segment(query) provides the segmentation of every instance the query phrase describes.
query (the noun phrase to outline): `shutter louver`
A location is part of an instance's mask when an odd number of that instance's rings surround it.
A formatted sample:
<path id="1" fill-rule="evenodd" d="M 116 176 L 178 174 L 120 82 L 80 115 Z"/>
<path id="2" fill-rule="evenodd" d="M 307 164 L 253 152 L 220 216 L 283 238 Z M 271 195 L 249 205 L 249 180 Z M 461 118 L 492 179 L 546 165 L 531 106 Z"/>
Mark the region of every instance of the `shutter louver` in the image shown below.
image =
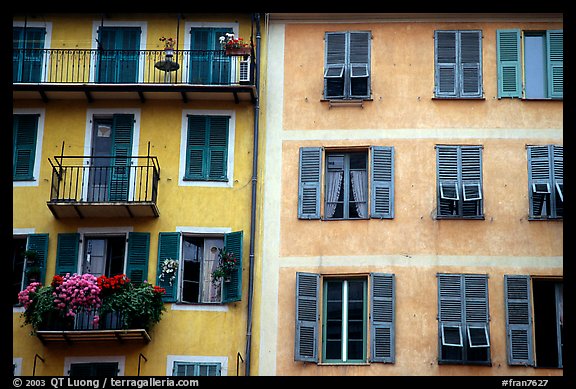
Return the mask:
<path id="1" fill-rule="evenodd" d="M 455 97 L 458 95 L 457 82 L 457 35 L 455 31 L 435 31 L 435 57 L 436 63 L 435 67 L 436 72 L 435 79 L 435 95 L 438 97 Z"/>
<path id="2" fill-rule="evenodd" d="M 437 176 L 438 186 L 437 190 L 438 196 L 438 215 L 445 216 L 449 216 L 457 214 L 458 210 L 457 200 L 460 200 L 459 178 L 458 148 L 454 146 L 437 146 Z"/>
<path id="3" fill-rule="evenodd" d="M 538 218 L 546 215 L 546 209 L 545 205 L 546 201 L 550 201 L 550 196 L 544 192 L 550 193 L 551 176 L 550 167 L 550 148 L 547 146 L 528 146 L 528 180 L 529 186 L 528 190 L 529 196 L 529 216 L 532 218 Z M 542 190 L 542 186 L 548 189 Z"/>
<path id="4" fill-rule="evenodd" d="M 318 356 L 317 352 L 318 346 L 318 334 L 319 298 L 320 276 L 317 274 L 296 272 L 296 306 L 295 351 L 294 361 L 318 362 Z"/>
<path id="5" fill-rule="evenodd" d="M 461 84 L 460 96 L 465 97 L 482 97 L 482 79 L 481 56 L 481 44 L 482 36 L 480 31 L 462 31 L 459 33 L 460 37 L 460 70 Z"/>
<path id="6" fill-rule="evenodd" d="M 160 280 L 162 262 L 167 259 L 173 259 L 179 261 L 180 259 L 180 232 L 159 232 L 158 251 L 157 279 L 156 282 L 158 286 L 165 288 L 166 292 L 163 296 L 164 302 L 175 302 L 177 299 L 178 281 L 178 277 L 173 281 L 171 286 L 168 279 Z"/>
<path id="7" fill-rule="evenodd" d="M 350 50 L 349 60 L 350 66 L 350 90 L 349 95 L 353 98 L 365 98 L 370 96 L 370 80 L 369 76 L 370 60 L 370 32 L 349 32 L 350 42 L 349 46 Z"/>
<path id="8" fill-rule="evenodd" d="M 149 247 L 150 233 L 136 232 L 130 232 L 128 235 L 128 243 L 127 266 L 126 274 L 131 281 L 138 284 L 147 281 L 148 271 Z"/>
<path id="9" fill-rule="evenodd" d="M 325 60 L 324 83 L 324 98 L 327 99 L 344 97 L 345 72 L 346 60 L 346 33 L 326 33 L 325 38 Z"/>
<path id="10" fill-rule="evenodd" d="M 231 274 L 230 281 L 222 283 L 222 302 L 226 303 L 231 302 L 240 301 L 242 294 L 242 271 L 243 231 L 225 234 L 224 239 L 224 246 L 226 250 L 232 252 L 238 259 L 238 265 L 235 271 Z"/>
<path id="11" fill-rule="evenodd" d="M 509 97 L 521 97 L 521 73 L 520 44 L 520 30 L 497 30 L 497 60 L 498 82 L 498 98 Z"/>
<path id="12" fill-rule="evenodd" d="M 298 203 L 298 218 L 303 219 L 320 219 L 320 193 L 322 157 L 322 148 L 312 147 L 304 147 L 300 148 L 299 161 L 299 180 Z"/>
<path id="13" fill-rule="evenodd" d="M 377 362 L 394 363 L 395 358 L 394 315 L 394 304 L 395 300 L 394 291 L 395 281 L 394 274 L 370 273 L 371 293 L 371 309 L 370 320 L 371 342 L 371 362 Z"/>
<path id="14" fill-rule="evenodd" d="M 229 117 L 225 116 L 213 116 L 208 118 L 209 126 L 208 148 L 209 148 L 208 160 L 206 164 L 209 168 L 208 177 L 211 180 L 226 180 L 227 176 L 227 162 L 228 140 L 228 133 Z"/>
<path id="15" fill-rule="evenodd" d="M 35 114 L 29 115 L 14 115 L 13 120 L 13 180 L 33 180 L 34 165 L 37 137 L 39 115 Z"/>
<path id="16" fill-rule="evenodd" d="M 109 197 L 110 201 L 128 201 L 129 189 L 132 142 L 134 119 L 134 115 L 130 114 L 114 114 L 113 119 L 112 140 L 113 144 L 112 151 L 113 156 L 112 163 L 113 167 L 112 172 L 109 192 Z"/>
<path id="17" fill-rule="evenodd" d="M 79 237 L 81 236 L 77 233 L 62 233 L 58 235 L 55 274 L 64 276 L 67 272 L 71 274 L 77 273 L 78 265 Z"/>
<path id="18" fill-rule="evenodd" d="M 472 147 L 463 147 L 461 149 L 461 178 L 463 194 L 462 197 L 462 214 L 464 217 L 469 216 L 479 216 L 483 214 L 482 207 L 482 168 L 481 147 L 474 146 Z"/>
<path id="19" fill-rule="evenodd" d="M 548 83 L 549 97 L 554 98 L 563 98 L 563 30 L 550 30 L 546 32 L 548 77 Z"/>
<path id="20" fill-rule="evenodd" d="M 185 179 L 203 179 L 205 176 L 205 163 L 204 161 L 208 152 L 206 145 L 207 131 L 207 117 L 203 116 L 188 116 L 188 123 L 187 149 L 186 170 Z"/>
<path id="21" fill-rule="evenodd" d="M 373 146 L 371 149 L 371 218 L 394 218 L 394 147 L 389 147 Z"/>
<path id="22" fill-rule="evenodd" d="M 520 276 L 504 275 L 505 293 L 506 321 L 508 355 L 508 363 L 511 365 L 520 365 L 533 366 L 531 313 L 530 300 L 530 280 L 529 276 Z"/>

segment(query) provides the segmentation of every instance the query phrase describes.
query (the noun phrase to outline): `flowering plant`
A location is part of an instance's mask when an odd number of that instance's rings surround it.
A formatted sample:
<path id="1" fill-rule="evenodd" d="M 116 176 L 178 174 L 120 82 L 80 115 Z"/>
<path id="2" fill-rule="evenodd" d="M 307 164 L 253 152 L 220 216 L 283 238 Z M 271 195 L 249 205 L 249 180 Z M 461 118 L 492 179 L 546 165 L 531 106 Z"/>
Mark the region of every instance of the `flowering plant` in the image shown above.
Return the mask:
<path id="1" fill-rule="evenodd" d="M 165 44 L 165 48 L 173 49 L 176 43 L 176 39 L 175 39 L 171 37 L 167 38 L 163 36 L 162 37 L 158 39 Z"/>
<path id="2" fill-rule="evenodd" d="M 31 324 L 34 329 L 38 328 L 41 324 L 51 312 L 56 312 L 56 309 L 54 305 L 52 294 L 55 289 L 51 286 L 42 286 L 42 284 L 38 282 L 31 282 L 23 291 L 19 292 L 18 297 L 19 302 L 23 305 L 25 310 L 22 314 L 25 322 L 21 325 Z"/>
<path id="3" fill-rule="evenodd" d="M 219 38 L 219 42 L 221 46 L 222 49 L 233 48 L 247 48 L 251 46 L 249 44 L 244 42 L 242 38 L 235 39 L 234 34 L 232 33 L 226 33 L 225 36 L 220 36 Z"/>
<path id="4" fill-rule="evenodd" d="M 56 286 L 52 294 L 55 306 L 67 316 L 74 317 L 81 309 L 92 310 L 96 310 L 101 307 L 100 290 L 97 282 L 97 278 L 93 275 L 88 273 L 80 275 L 76 274 L 71 275 L 68 273 L 62 278 L 62 282 Z M 99 318 L 97 314 L 94 318 L 94 324 L 98 323 Z"/>
<path id="5" fill-rule="evenodd" d="M 176 277 L 179 264 L 179 261 L 169 258 L 164 260 L 161 264 L 161 273 L 159 277 L 160 281 L 165 281 L 167 277 L 167 279 L 170 286 L 171 286 Z"/>
<path id="6" fill-rule="evenodd" d="M 232 272 L 236 270 L 239 262 L 238 259 L 233 252 L 225 249 L 219 249 L 219 265 L 212 273 L 212 283 L 219 283 L 221 278 L 227 278 L 231 276 Z"/>

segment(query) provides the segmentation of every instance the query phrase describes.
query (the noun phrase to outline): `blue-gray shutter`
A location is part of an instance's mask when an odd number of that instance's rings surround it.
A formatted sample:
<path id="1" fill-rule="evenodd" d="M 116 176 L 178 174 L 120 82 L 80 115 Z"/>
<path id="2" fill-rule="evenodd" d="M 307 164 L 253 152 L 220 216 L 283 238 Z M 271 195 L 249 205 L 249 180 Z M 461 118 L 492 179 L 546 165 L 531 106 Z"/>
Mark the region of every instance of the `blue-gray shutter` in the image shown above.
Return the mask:
<path id="1" fill-rule="evenodd" d="M 370 324 L 371 338 L 371 356 L 370 361 L 375 362 L 394 363 L 395 359 L 395 331 L 394 327 L 395 319 L 395 311 L 394 307 L 395 303 L 395 278 L 393 274 L 375 273 L 370 273 L 370 281 L 371 287 L 370 291 L 371 301 Z"/>
<path id="2" fill-rule="evenodd" d="M 462 202 L 462 216 L 466 217 L 483 216 L 483 203 L 482 174 L 482 150 L 481 146 L 460 146 L 460 160 L 461 188 L 462 194 L 461 198 Z M 467 201 L 467 196 L 470 198 L 481 198 L 478 200 L 471 200 Z"/>
<path id="3" fill-rule="evenodd" d="M 318 362 L 318 354 L 319 328 L 318 324 L 319 314 L 319 298 L 320 276 L 319 274 L 296 272 L 296 310 L 295 314 L 296 318 L 295 329 L 295 352 L 294 361 Z"/>
<path id="4" fill-rule="evenodd" d="M 555 195 L 553 198 L 557 217 L 564 215 L 562 214 L 558 214 L 563 207 L 563 166 L 563 146 L 552 145 L 552 152 L 553 158 L 552 165 L 553 181 L 553 185 L 552 192 L 560 191 L 559 196 L 560 194 L 561 205 Z"/>
<path id="5" fill-rule="evenodd" d="M 173 302 L 177 301 L 178 281 L 178 276 L 170 285 L 167 279 L 163 281 L 159 279 L 161 272 L 161 264 L 166 259 L 173 259 L 179 261 L 180 259 L 180 246 L 181 234 L 178 232 L 159 232 L 158 251 L 157 275 L 156 284 L 161 287 L 166 289 L 166 292 L 163 297 L 164 302 Z"/>
<path id="6" fill-rule="evenodd" d="M 34 165 L 36 148 L 39 114 L 18 114 L 13 116 L 13 180 L 33 180 Z"/>
<path id="7" fill-rule="evenodd" d="M 40 281 L 44 286 L 46 283 L 45 279 L 46 275 L 46 264 L 48 253 L 48 248 L 49 234 L 30 234 L 27 239 L 27 245 L 26 250 L 34 250 L 37 254 L 37 259 L 36 259 L 41 270 Z M 29 283 L 29 282 L 26 277 L 25 282 L 25 288 Z"/>
<path id="8" fill-rule="evenodd" d="M 550 167 L 551 154 L 549 145 L 542 146 L 527 146 L 528 156 L 528 176 L 529 212 L 529 218 L 539 218 L 543 216 L 542 214 L 544 203 L 546 196 L 538 193 L 534 193 L 533 186 L 536 185 L 548 185 L 552 194 L 553 192 L 552 173 Z"/>
<path id="9" fill-rule="evenodd" d="M 482 87 L 482 31 L 459 31 L 459 67 L 460 97 L 482 97 L 483 92 Z"/>
<path id="10" fill-rule="evenodd" d="M 112 171 L 109 189 L 109 197 L 110 201 L 128 201 L 129 190 L 130 186 L 130 172 L 133 130 L 134 124 L 134 115 L 130 114 L 113 114 L 112 139 L 113 144 L 112 149 Z"/>
<path id="11" fill-rule="evenodd" d="M 368 31 L 351 31 L 349 34 L 349 71 L 350 83 L 349 96 L 352 98 L 368 98 L 370 95 L 370 45 L 371 33 Z"/>
<path id="12" fill-rule="evenodd" d="M 457 97 L 459 92 L 458 85 L 458 73 L 457 58 L 458 52 L 457 48 L 458 40 L 457 31 L 435 31 L 435 97 Z"/>
<path id="13" fill-rule="evenodd" d="M 322 147 L 300 147 L 299 162 L 298 203 L 298 218 L 303 219 L 320 219 L 320 200 L 322 161 Z"/>
<path id="14" fill-rule="evenodd" d="M 496 30 L 497 48 L 497 63 L 498 85 L 498 98 L 509 97 L 515 97 L 520 98 L 522 93 L 521 86 L 521 78 L 522 74 L 521 67 L 521 55 L 520 57 L 521 45 L 520 38 L 521 34 L 519 29 L 512 29 L 508 30 Z"/>
<path id="15" fill-rule="evenodd" d="M 458 213 L 459 205 L 459 200 L 455 201 L 441 198 L 441 194 L 444 190 L 445 195 L 448 193 L 451 197 L 461 199 L 463 198 L 460 194 L 461 190 L 459 186 L 459 169 L 458 146 L 436 145 L 437 153 L 437 212 L 438 216 L 451 216 Z"/>
<path id="16" fill-rule="evenodd" d="M 231 274 L 229 282 L 222 282 L 222 302 L 224 303 L 240 301 L 242 296 L 242 274 L 243 240 L 243 231 L 226 233 L 224 236 L 224 248 L 228 251 L 233 253 L 239 260 L 236 270 Z"/>
<path id="17" fill-rule="evenodd" d="M 548 91 L 549 97 L 563 99 L 563 30 L 548 30 L 546 33 L 547 59 Z"/>
<path id="18" fill-rule="evenodd" d="M 130 232 L 128 235 L 128 248 L 126 272 L 127 277 L 134 283 L 140 283 L 147 281 L 148 271 L 149 248 L 150 238 L 150 233 L 146 232 Z"/>
<path id="19" fill-rule="evenodd" d="M 345 95 L 346 64 L 347 40 L 347 36 L 346 32 L 327 32 L 325 35 L 325 56 L 324 79 L 324 99 L 343 98 Z"/>
<path id="20" fill-rule="evenodd" d="M 516 365 L 533 366 L 532 337 L 532 320 L 530 298 L 530 277 L 523 275 L 504 275 L 505 292 L 506 325 L 507 343 L 508 361 L 509 365 Z"/>
<path id="21" fill-rule="evenodd" d="M 438 333 L 439 355 L 439 360 L 446 359 L 442 353 L 442 332 L 444 326 L 454 328 L 459 332 L 458 339 L 458 343 L 461 341 L 463 345 L 465 340 L 464 331 L 464 319 L 462 277 L 460 274 L 438 274 Z M 446 333 L 447 343 L 456 344 L 454 336 L 453 330 Z"/>
<path id="22" fill-rule="evenodd" d="M 464 310 L 466 329 L 464 328 L 468 344 L 472 341 L 468 337 L 467 329 L 469 326 L 478 327 L 485 327 L 487 336 L 486 344 L 490 344 L 489 320 L 488 289 L 488 276 L 480 274 L 465 274 L 463 278 L 464 286 Z"/>
<path id="23" fill-rule="evenodd" d="M 372 146 L 371 151 L 371 209 L 370 216 L 373 218 L 394 218 L 394 147 Z"/>
<path id="24" fill-rule="evenodd" d="M 64 275 L 67 273 L 73 274 L 78 272 L 78 261 L 79 243 L 80 235 L 77 233 L 60 233 L 58 236 L 57 244 L 56 265 L 55 274 L 60 275 Z"/>

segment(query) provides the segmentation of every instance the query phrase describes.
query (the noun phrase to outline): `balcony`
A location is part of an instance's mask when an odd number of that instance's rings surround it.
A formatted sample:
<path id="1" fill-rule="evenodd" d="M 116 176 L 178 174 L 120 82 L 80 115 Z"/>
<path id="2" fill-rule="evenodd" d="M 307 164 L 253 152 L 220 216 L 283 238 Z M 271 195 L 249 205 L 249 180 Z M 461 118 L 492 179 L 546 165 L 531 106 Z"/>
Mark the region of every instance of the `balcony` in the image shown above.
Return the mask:
<path id="1" fill-rule="evenodd" d="M 50 210 L 57 219 L 66 218 L 129 217 L 159 217 L 159 211 L 157 206 L 158 184 L 160 177 L 160 167 L 156 156 L 55 156 L 54 161 L 49 158 L 52 169 L 52 178 L 50 199 L 47 203 Z"/>
<path id="2" fill-rule="evenodd" d="M 160 50 L 110 50 L 88 49 L 13 49 L 13 99 L 42 99 L 45 103 L 52 99 L 72 99 L 85 98 L 90 102 L 102 99 L 138 99 L 143 102 L 150 98 L 173 99 L 181 99 L 185 102 L 196 99 L 211 100 L 230 100 L 236 103 L 255 100 L 254 69 L 251 55 L 227 55 L 224 50 L 174 50 L 170 53 Z"/>
<path id="3" fill-rule="evenodd" d="M 129 341 L 135 341 L 147 343 L 151 340 L 148 331 L 144 328 L 124 328 L 124 316 L 122 312 L 114 312 L 101 316 L 98 324 L 94 324 L 94 317 L 100 313 L 98 312 L 86 310 L 77 313 L 75 317 L 64 319 L 59 316 L 53 315 L 36 331 L 36 335 L 42 343 L 64 343 L 72 344 L 78 342 L 113 341 L 118 341 L 122 343 Z M 134 324 L 132 327 L 143 327 Z"/>

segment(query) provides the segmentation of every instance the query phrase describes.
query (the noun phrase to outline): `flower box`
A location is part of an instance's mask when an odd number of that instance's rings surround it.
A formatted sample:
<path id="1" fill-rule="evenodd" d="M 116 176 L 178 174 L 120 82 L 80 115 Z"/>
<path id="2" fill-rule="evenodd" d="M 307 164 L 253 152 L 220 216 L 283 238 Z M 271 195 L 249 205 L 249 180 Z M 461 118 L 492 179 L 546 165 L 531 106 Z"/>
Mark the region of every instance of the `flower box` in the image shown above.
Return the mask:
<path id="1" fill-rule="evenodd" d="M 226 56 L 249 56 L 251 53 L 251 48 L 249 47 L 226 47 L 225 52 Z"/>

